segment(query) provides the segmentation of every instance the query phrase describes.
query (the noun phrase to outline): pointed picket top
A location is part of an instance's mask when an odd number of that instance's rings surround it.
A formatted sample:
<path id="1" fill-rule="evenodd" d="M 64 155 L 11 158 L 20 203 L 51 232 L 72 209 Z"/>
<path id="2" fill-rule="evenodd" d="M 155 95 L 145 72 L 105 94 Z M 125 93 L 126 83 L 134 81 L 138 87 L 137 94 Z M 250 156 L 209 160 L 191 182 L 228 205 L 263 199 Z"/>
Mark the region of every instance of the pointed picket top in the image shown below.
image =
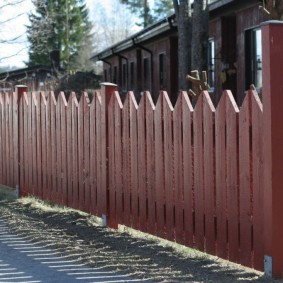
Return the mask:
<path id="1" fill-rule="evenodd" d="M 31 93 L 32 104 L 35 106 L 39 105 L 38 104 L 37 94 L 34 92 Z"/>
<path id="2" fill-rule="evenodd" d="M 235 111 L 237 113 L 239 112 L 239 108 L 231 91 L 229 90 L 225 90 L 224 92 L 223 90 L 223 95 L 225 95 L 227 99 L 226 100 L 226 104 L 228 107 L 232 107 Z M 231 106 L 228 106 L 229 105 Z"/>
<path id="3" fill-rule="evenodd" d="M 0 105 L 3 105 L 4 101 L 4 93 L 1 92 L 0 95 Z"/>
<path id="4" fill-rule="evenodd" d="M 201 92 L 203 93 L 203 99 L 205 104 L 207 104 L 207 105 L 213 113 L 214 111 L 215 113 L 215 108 L 210 96 L 211 95 L 207 92 L 209 91 L 205 91 Z"/>
<path id="5" fill-rule="evenodd" d="M 46 106 L 47 102 L 46 97 L 46 95 L 44 91 L 41 91 L 39 94 L 39 98 L 40 104 L 42 104 Z"/>
<path id="6" fill-rule="evenodd" d="M 57 103 L 55 95 L 53 91 L 50 91 L 47 95 L 47 102 L 49 102 L 51 104 L 56 106 Z"/>
<path id="7" fill-rule="evenodd" d="M 138 103 L 137 102 L 134 94 L 133 91 L 129 91 L 128 93 L 131 104 L 132 104 L 137 111 L 138 108 Z"/>
<path id="8" fill-rule="evenodd" d="M 155 105 L 154 103 L 151 95 L 150 92 L 146 91 L 145 90 L 143 97 L 145 100 L 147 104 L 149 104 L 152 110 L 155 110 Z"/>
<path id="9" fill-rule="evenodd" d="M 75 92 L 71 92 L 68 100 L 68 103 L 70 106 L 74 104 L 74 105 L 78 107 L 79 104 L 76 96 Z"/>
<path id="10" fill-rule="evenodd" d="M 159 98 L 161 95 L 163 98 L 163 102 L 165 107 L 168 107 L 172 112 L 174 109 L 174 108 L 172 104 L 168 94 L 167 91 L 161 91 L 160 96 L 159 94 Z"/>
<path id="11" fill-rule="evenodd" d="M 79 100 L 79 105 L 82 105 L 83 108 L 85 108 L 90 104 L 90 100 L 89 96 L 87 92 L 83 92 L 81 95 L 80 99 Z"/>
<path id="12" fill-rule="evenodd" d="M 65 106 L 69 105 L 68 104 L 68 103 L 65 96 L 64 92 L 61 91 L 58 96 L 57 101 L 59 105 L 59 103 Z"/>
<path id="13" fill-rule="evenodd" d="M 23 102 L 27 105 L 29 105 L 28 98 L 28 93 L 26 92 L 24 92 L 23 97 Z"/>
<path id="14" fill-rule="evenodd" d="M 252 105 L 257 105 L 261 112 L 263 111 L 263 106 L 262 101 L 261 101 L 257 92 L 258 91 L 253 90 L 249 90 L 248 93 L 249 96 L 250 94 L 251 98 Z"/>
<path id="15" fill-rule="evenodd" d="M 121 100 L 121 98 L 118 91 L 115 91 L 114 94 L 114 96 L 112 96 L 115 102 L 115 104 L 119 104 L 117 105 L 122 109 L 123 108 L 123 104 Z"/>

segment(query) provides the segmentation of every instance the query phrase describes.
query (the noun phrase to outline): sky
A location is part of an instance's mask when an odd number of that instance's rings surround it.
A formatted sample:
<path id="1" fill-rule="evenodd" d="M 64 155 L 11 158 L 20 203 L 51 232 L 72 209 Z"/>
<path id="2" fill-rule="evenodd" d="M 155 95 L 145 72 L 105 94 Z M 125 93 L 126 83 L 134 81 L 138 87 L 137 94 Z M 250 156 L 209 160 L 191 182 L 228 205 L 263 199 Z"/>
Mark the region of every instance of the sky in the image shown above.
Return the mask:
<path id="1" fill-rule="evenodd" d="M 20 68 L 25 67 L 25 63 L 24 62 L 28 60 L 28 43 L 26 37 L 26 27 L 29 23 L 28 17 L 28 13 L 33 12 L 33 6 L 30 0 L 13 0 L 16 1 L 23 1 L 16 5 L 11 5 L 4 8 L 1 8 L 5 2 L 12 0 L 0 0 L 0 23 L 1 27 L 0 34 L 0 67 L 9 66 L 11 67 L 16 66 Z M 111 0 L 105 0 L 101 1 L 95 0 L 86 0 L 87 5 L 89 9 L 90 14 L 90 20 L 96 12 L 96 3 L 98 3 L 104 7 L 106 13 L 111 11 Z M 18 37 L 18 39 L 12 43 L 6 44 L 1 41 L 2 40 L 7 40 Z M 6 20 L 7 22 L 3 24 Z M 11 56 L 16 54 L 16 56 Z"/>

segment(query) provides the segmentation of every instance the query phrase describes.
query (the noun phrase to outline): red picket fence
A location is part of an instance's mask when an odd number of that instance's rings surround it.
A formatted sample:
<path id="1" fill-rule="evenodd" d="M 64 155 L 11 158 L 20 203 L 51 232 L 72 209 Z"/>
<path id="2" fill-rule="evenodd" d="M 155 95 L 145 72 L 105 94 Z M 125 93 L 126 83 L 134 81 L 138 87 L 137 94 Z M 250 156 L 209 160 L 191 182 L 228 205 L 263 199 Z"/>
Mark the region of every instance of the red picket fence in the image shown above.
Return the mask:
<path id="1" fill-rule="evenodd" d="M 16 110 L 17 103 L 15 94 L 0 95 L 1 113 L 1 137 L 5 138 L 1 144 L 0 151 L 2 157 L 1 183 L 14 186 L 18 183 L 22 195 L 31 194 L 44 199 L 76 208 L 99 216 L 106 214 L 109 227 L 121 224 L 189 246 L 258 269 L 263 270 L 262 197 L 262 105 L 257 94 L 252 91 L 247 95 L 240 112 L 235 102 L 232 93 L 228 91 L 224 92 L 218 107 L 215 109 L 208 93 L 204 92 L 200 97 L 194 110 L 186 92 L 181 93 L 174 109 L 166 92 L 161 92 L 156 105 L 153 104 L 150 94 L 145 92 L 138 106 L 133 93 L 129 93 L 123 106 L 118 92 L 108 92 L 107 87 L 102 95 L 96 92 L 91 103 L 87 94 L 83 94 L 79 102 L 73 93 L 67 102 L 62 92 L 56 101 L 54 94 L 34 93 L 24 93 Z M 12 151 L 18 148 L 19 158 L 19 184 L 15 174 L 16 160 Z M 17 131 L 19 137 L 17 141 L 13 133 Z M 13 126 L 17 120 L 19 127 Z M 13 123 L 10 130 L 10 119 Z"/>
<path id="2" fill-rule="evenodd" d="M 67 100 L 62 92 L 56 101 L 54 93 L 23 93 L 23 89 L 18 89 L 17 94 L 0 94 L 0 183 L 14 187 L 19 184 L 21 194 L 33 194 L 42 198 L 83 210 L 99 216 L 106 215 L 108 226 L 113 227 L 122 224 L 216 255 L 223 258 L 262 270 L 269 276 L 283 277 L 283 228 L 282 224 L 283 180 L 283 142 L 282 125 L 283 117 L 282 72 L 283 58 L 282 54 L 283 26 L 281 22 L 271 22 L 263 25 L 263 106 L 255 92 L 249 91 L 240 109 L 236 104 L 231 92 L 225 90 L 216 110 L 207 92 L 203 92 L 193 109 L 186 92 L 180 93 L 177 103 L 173 109 L 166 92 L 161 92 L 156 105 L 152 102 L 150 94 L 145 92 L 138 106 L 133 93 L 129 92 L 123 105 L 114 85 L 103 83 L 101 93 L 95 93 L 91 102 L 85 93 L 78 102 L 74 93 Z"/>

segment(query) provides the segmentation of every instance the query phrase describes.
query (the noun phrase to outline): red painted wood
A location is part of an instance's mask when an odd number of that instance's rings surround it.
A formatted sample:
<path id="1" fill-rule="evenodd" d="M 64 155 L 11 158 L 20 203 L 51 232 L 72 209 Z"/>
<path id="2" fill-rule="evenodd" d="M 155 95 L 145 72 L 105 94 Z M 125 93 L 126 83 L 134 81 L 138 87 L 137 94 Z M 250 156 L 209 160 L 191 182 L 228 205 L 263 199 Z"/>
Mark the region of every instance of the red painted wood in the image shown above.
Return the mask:
<path id="1" fill-rule="evenodd" d="M 115 109 L 114 111 L 115 103 L 115 97 L 113 96 L 110 100 L 108 107 L 108 139 L 109 157 L 108 155 L 109 161 L 108 163 L 109 167 L 109 193 L 108 222 L 112 223 L 110 224 L 117 223 L 116 204 L 116 170 L 115 149 L 115 130 L 116 132 L 115 125 Z"/>
<path id="2" fill-rule="evenodd" d="M 239 195 L 239 185 L 238 181 L 239 177 L 238 164 L 238 138 L 237 134 L 238 120 L 238 115 L 239 111 L 232 94 L 230 91 L 227 91 L 226 110 L 226 121 L 227 125 L 226 130 L 226 138 L 227 146 L 226 144 L 227 180 L 227 201 L 228 223 L 228 231 L 229 253 L 229 260 L 235 262 L 239 262 L 239 231 L 238 227 L 239 221 L 239 205 L 238 201 Z"/>
<path id="3" fill-rule="evenodd" d="M 262 207 L 264 202 L 263 179 L 263 140 L 264 138 L 262 133 L 263 127 L 263 106 L 258 96 L 255 92 L 250 93 L 251 97 L 252 121 L 252 149 L 253 189 L 253 237 L 254 259 L 254 263 L 253 267 L 258 270 L 263 270 L 264 247 L 263 236 L 264 225 L 262 219 L 263 221 L 264 213 Z"/>
<path id="4" fill-rule="evenodd" d="M 56 145 L 56 135 L 57 131 L 56 126 L 56 101 L 55 96 L 53 92 L 51 92 L 50 95 L 50 101 L 49 99 L 50 105 L 50 129 L 51 137 L 50 135 L 51 143 L 51 148 L 55 150 L 51 150 L 51 161 L 50 165 L 51 165 L 50 171 L 51 175 L 51 188 L 50 186 L 51 194 L 51 200 L 55 202 L 57 202 L 58 198 L 57 177 L 57 166 Z"/>
<path id="5" fill-rule="evenodd" d="M 249 138 L 252 138 L 250 131 L 251 123 L 251 96 L 247 95 L 244 100 L 239 113 L 239 183 L 239 188 L 240 230 L 240 261 L 242 265 L 248 266 L 252 266 L 251 257 L 252 245 L 251 241 L 252 239 L 251 235 L 252 231 L 252 190 L 252 178 L 251 174 L 252 170 L 251 150 L 250 146 L 252 142 Z"/>
<path id="6" fill-rule="evenodd" d="M 73 167 L 72 169 L 73 163 L 73 150 L 72 129 L 72 96 L 70 96 L 68 100 L 68 102 L 66 112 L 66 127 L 67 145 L 66 143 L 67 149 L 67 198 L 67 202 L 68 206 L 72 207 L 73 205 Z"/>
<path id="7" fill-rule="evenodd" d="M 156 198 L 155 175 L 156 172 L 155 167 L 155 158 L 154 127 L 154 115 L 155 107 L 151 96 L 149 92 L 145 92 L 143 98 L 144 96 L 145 108 L 145 113 L 146 119 L 145 117 L 146 134 L 145 132 L 146 140 L 146 167 L 147 185 L 146 183 L 147 194 L 148 202 L 147 200 L 148 214 L 148 231 L 153 234 L 156 234 L 156 219 L 155 204 Z"/>
<path id="8" fill-rule="evenodd" d="M 0 183 L 3 184 L 4 184 L 3 174 L 4 168 L 4 160 L 3 147 L 4 145 L 3 132 L 2 130 L 4 122 L 3 116 L 4 118 L 4 106 L 3 95 L 4 94 L 0 93 L 0 119 L 1 117 L 0 124 L 0 159 Z"/>
<path id="9" fill-rule="evenodd" d="M 182 131 L 183 141 L 183 161 L 184 171 L 183 175 L 184 185 L 184 228 L 185 236 L 184 243 L 192 247 L 193 245 L 193 209 L 193 196 L 194 182 L 193 159 L 193 150 L 192 152 L 193 140 L 192 134 L 193 126 L 193 107 L 186 92 L 181 92 L 180 94 L 182 97 L 182 117 L 183 127 Z"/>
<path id="10" fill-rule="evenodd" d="M 124 222 L 127 226 L 131 226 L 131 182 L 130 184 L 131 178 L 130 149 L 130 126 L 129 122 L 130 112 L 130 99 L 129 94 L 128 94 L 124 103 L 123 112 L 122 111 L 123 119 L 123 173 L 124 179 L 123 177 L 124 191 Z"/>
<path id="11" fill-rule="evenodd" d="M 194 130 L 193 128 L 194 138 L 194 171 L 195 175 L 194 182 L 195 208 L 195 243 L 197 248 L 202 251 L 204 250 L 204 174 L 203 169 L 204 165 L 203 154 L 203 105 L 203 94 L 201 94 L 196 104 L 193 116 L 193 124 Z"/>
<path id="12" fill-rule="evenodd" d="M 118 92 L 115 92 L 114 101 L 113 100 L 114 106 L 114 125 L 115 135 L 114 140 L 115 138 L 115 153 L 114 151 L 115 159 L 115 170 L 116 204 L 116 219 L 117 223 L 123 223 L 123 195 L 124 191 L 123 184 L 123 167 L 122 148 L 123 150 L 122 141 L 122 110 L 123 106 Z"/>
<path id="13" fill-rule="evenodd" d="M 32 168 L 31 172 L 32 174 L 32 184 L 33 194 L 39 196 L 38 191 L 38 173 L 37 154 L 37 117 L 36 113 L 37 103 L 36 95 L 35 93 L 31 93 L 31 129 L 32 137 Z"/>
<path id="14" fill-rule="evenodd" d="M 31 192 L 28 190 L 30 189 L 29 184 L 29 178 L 28 180 L 29 174 L 29 159 L 28 161 L 29 155 L 29 134 L 28 130 L 29 114 L 29 107 L 28 98 L 27 94 L 24 94 L 24 139 L 24 163 L 23 161 L 24 167 L 24 186 L 22 189 L 23 196 L 24 195 L 26 195 Z"/>
<path id="15" fill-rule="evenodd" d="M 37 98 L 36 113 L 35 112 L 36 118 L 36 129 L 37 127 L 36 138 L 37 142 L 36 145 L 36 149 L 37 167 L 37 192 L 39 197 L 41 198 L 43 197 L 42 184 L 42 137 L 41 118 L 41 93 L 39 93 Z"/>
<path id="16" fill-rule="evenodd" d="M 184 177 L 183 172 L 184 174 L 183 161 L 183 143 L 182 128 L 183 124 L 182 115 L 182 104 L 186 102 L 184 102 L 184 96 L 180 93 L 176 104 L 173 113 L 173 144 L 174 152 L 173 150 L 174 155 L 173 159 L 174 163 L 174 181 L 175 203 L 175 224 L 176 242 L 184 244 Z M 188 136 L 184 138 L 189 138 Z"/>
<path id="17" fill-rule="evenodd" d="M 28 156 L 27 154 L 28 170 L 27 181 L 28 191 L 31 195 L 32 194 L 34 193 L 34 189 L 32 177 L 33 165 L 32 167 L 33 157 L 33 141 L 32 122 L 32 94 L 31 92 L 27 94 L 28 102 L 28 110 L 27 125 L 28 137 L 27 144 L 27 148 Z"/>
<path id="18" fill-rule="evenodd" d="M 207 253 L 214 254 L 216 253 L 216 243 L 215 218 L 216 210 L 215 206 L 216 202 L 215 187 L 215 155 L 214 138 L 215 128 L 214 130 L 215 122 L 215 109 L 210 97 L 209 93 L 205 91 L 203 94 L 203 124 L 204 122 L 203 128 L 204 162 L 204 188 L 205 224 L 205 250 Z"/>
<path id="19" fill-rule="evenodd" d="M 102 185 L 102 154 L 101 145 L 102 141 L 101 136 L 102 135 L 101 130 L 101 110 L 102 106 L 101 101 L 101 95 L 99 94 L 97 95 L 96 96 L 96 120 L 95 118 L 96 123 L 96 127 L 97 147 L 97 175 L 97 215 L 101 217 L 103 210 L 101 198 L 102 194 L 102 190 L 105 189 Z"/>
<path id="20" fill-rule="evenodd" d="M 63 178 L 62 173 L 63 175 L 62 168 L 62 149 L 61 134 L 62 134 L 61 125 L 62 105 L 63 101 L 62 103 L 61 93 L 60 93 L 57 101 L 55 114 L 56 130 L 55 134 L 56 134 L 56 164 L 57 168 L 55 178 L 56 178 L 57 192 L 57 199 L 58 203 L 62 204 L 62 195 L 63 197 L 62 190 L 62 180 Z"/>
<path id="21" fill-rule="evenodd" d="M 10 120 L 10 106 L 11 102 L 10 101 L 10 97 L 8 93 L 5 93 L 5 105 L 6 109 L 5 118 L 5 136 L 6 140 L 5 145 L 5 154 L 6 172 L 6 182 L 5 182 L 9 187 L 10 185 L 10 171 L 11 173 L 10 166 L 11 161 L 10 158 L 10 127 L 11 129 Z"/>
<path id="22" fill-rule="evenodd" d="M 173 134 L 172 136 L 173 130 L 173 107 L 168 96 L 167 92 L 160 92 L 163 97 L 163 123 L 164 123 L 163 127 L 164 135 L 164 160 L 165 188 L 164 186 L 165 200 L 164 198 L 166 208 L 165 212 L 166 218 L 165 222 L 166 228 L 166 238 L 169 240 L 175 240 L 175 221 L 174 217 L 175 203 L 175 193 L 173 187 L 173 174 L 174 170 L 173 161 Z"/>
<path id="23" fill-rule="evenodd" d="M 71 96 L 72 105 L 71 103 L 72 111 L 72 169 L 73 183 L 72 200 L 73 198 L 72 204 L 74 208 L 78 209 L 79 207 L 79 185 L 78 183 L 79 179 L 78 172 L 79 168 L 78 159 L 78 111 L 78 102 L 75 93 L 72 93 Z"/>
<path id="24" fill-rule="evenodd" d="M 228 258 L 227 247 L 228 234 L 227 233 L 227 198 L 226 169 L 226 108 L 227 92 L 225 91 L 222 96 L 218 105 L 216 109 L 215 116 L 215 157 L 216 179 L 216 229 L 217 251 L 218 256 L 225 259 Z"/>
<path id="25" fill-rule="evenodd" d="M 90 212 L 93 214 L 97 214 L 97 165 L 97 154 L 96 150 L 97 146 L 96 125 L 96 98 L 97 94 L 95 92 L 94 95 L 92 102 L 91 100 L 90 109 L 90 169 L 89 173 L 90 185 Z"/>
<path id="26" fill-rule="evenodd" d="M 146 118 L 147 120 L 146 113 L 146 96 L 144 93 L 139 104 L 137 115 L 138 143 L 138 182 L 139 202 L 138 206 L 139 210 L 139 226 L 140 230 L 146 232 L 147 230 L 147 222 L 148 206 L 147 201 L 148 197 L 147 186 L 147 181 L 146 158 Z"/>
<path id="27" fill-rule="evenodd" d="M 164 163 L 164 142 L 163 133 L 164 129 L 163 124 L 163 101 L 164 97 L 161 93 L 158 99 L 154 113 L 154 134 L 155 142 L 154 146 L 155 154 L 155 199 L 156 202 L 155 205 L 156 225 L 156 229 L 157 235 L 161 237 L 165 237 L 165 186 Z"/>
<path id="28" fill-rule="evenodd" d="M 41 133 L 42 148 L 41 152 L 42 172 L 42 196 L 45 200 L 46 199 L 48 190 L 47 187 L 47 135 L 47 103 L 44 92 L 43 91 L 40 95 L 40 102 L 41 122 L 41 127 L 42 135 Z M 24 174 L 23 177 L 21 172 L 21 174 L 21 183 L 24 182 Z M 19 156 L 23 156 L 24 153 L 22 149 Z M 20 161 L 23 165 L 24 159 Z M 24 100 L 22 98 L 22 104 L 20 105 L 23 105 Z M 20 135 L 23 136 L 24 133 Z"/>
<path id="29" fill-rule="evenodd" d="M 85 154 L 84 149 L 84 130 L 85 132 L 84 125 L 84 108 L 85 101 L 84 96 L 83 94 L 80 98 L 78 108 L 78 191 L 79 189 L 78 197 L 79 197 L 78 201 L 78 205 L 79 209 L 84 211 L 85 209 L 85 187 L 84 178 L 85 162 L 84 158 Z"/>
<path id="30" fill-rule="evenodd" d="M 138 107 L 133 92 L 129 92 L 130 104 L 130 141 L 130 159 L 131 159 L 130 163 L 131 169 L 130 167 L 131 174 L 130 178 L 131 188 L 131 206 L 132 220 L 131 218 L 133 228 L 138 229 L 139 227 L 139 202 L 138 179 L 138 142 L 137 119 L 137 109 Z"/>
<path id="31" fill-rule="evenodd" d="M 17 93 L 13 93 L 12 95 L 13 115 L 13 163 L 13 172 L 14 176 L 13 181 L 13 187 L 20 184 L 19 183 L 19 128 L 18 113 L 19 105 Z M 0 165 L 0 172 L 1 170 L 1 163 Z M 1 111 L 0 113 L 0 118 L 1 116 Z"/>
<path id="32" fill-rule="evenodd" d="M 90 100 L 87 93 L 84 93 L 83 97 L 84 99 L 84 166 L 85 164 L 84 175 L 85 193 L 85 203 L 84 207 L 86 212 L 90 212 L 90 204 L 91 206 L 90 200 L 91 196 L 90 185 L 90 179 L 89 175 L 90 169 L 90 104 Z"/>

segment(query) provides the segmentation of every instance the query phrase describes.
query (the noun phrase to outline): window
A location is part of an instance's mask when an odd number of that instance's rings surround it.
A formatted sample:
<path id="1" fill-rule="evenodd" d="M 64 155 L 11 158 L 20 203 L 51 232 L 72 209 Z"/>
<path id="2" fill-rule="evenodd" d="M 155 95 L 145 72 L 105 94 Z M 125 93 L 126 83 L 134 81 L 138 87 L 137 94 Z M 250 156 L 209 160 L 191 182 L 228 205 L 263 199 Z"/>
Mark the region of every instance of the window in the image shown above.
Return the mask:
<path id="1" fill-rule="evenodd" d="M 215 43 L 214 38 L 210 38 L 208 44 L 208 83 L 212 89 L 213 87 L 214 89 L 215 81 Z"/>
<path id="2" fill-rule="evenodd" d="M 150 61 L 148 57 L 146 58 L 144 58 L 143 63 L 144 66 L 143 67 L 144 75 L 143 73 L 144 81 L 144 90 L 146 90 L 150 91 L 151 83 L 151 76 L 150 65 Z"/>
<path id="3" fill-rule="evenodd" d="M 129 85 L 130 89 L 130 90 L 134 90 L 135 89 L 134 82 L 135 82 L 134 78 L 135 74 L 134 69 L 135 65 L 134 62 L 130 62 L 130 87 Z"/>
<path id="4" fill-rule="evenodd" d="M 166 57 L 164 53 L 160 53 L 162 54 L 159 54 L 159 81 L 160 89 L 165 89 L 166 87 L 165 88 L 166 82 Z"/>
<path id="5" fill-rule="evenodd" d="M 117 77 L 118 73 L 117 66 L 114 66 L 113 75 L 113 83 L 116 84 L 117 84 L 118 80 L 117 82 Z"/>
<path id="6" fill-rule="evenodd" d="M 122 87 L 123 91 L 127 91 L 127 80 L 128 78 L 126 77 L 128 76 L 127 72 L 128 74 L 127 69 L 127 65 L 128 64 L 124 63 L 122 65 Z"/>
<path id="7" fill-rule="evenodd" d="M 246 47 L 246 89 L 249 89 L 251 84 L 254 84 L 258 92 L 261 93 L 262 85 L 262 38 L 261 29 L 259 28 L 258 28 L 246 31 L 246 36 L 245 34 L 246 43 L 245 41 Z"/>

